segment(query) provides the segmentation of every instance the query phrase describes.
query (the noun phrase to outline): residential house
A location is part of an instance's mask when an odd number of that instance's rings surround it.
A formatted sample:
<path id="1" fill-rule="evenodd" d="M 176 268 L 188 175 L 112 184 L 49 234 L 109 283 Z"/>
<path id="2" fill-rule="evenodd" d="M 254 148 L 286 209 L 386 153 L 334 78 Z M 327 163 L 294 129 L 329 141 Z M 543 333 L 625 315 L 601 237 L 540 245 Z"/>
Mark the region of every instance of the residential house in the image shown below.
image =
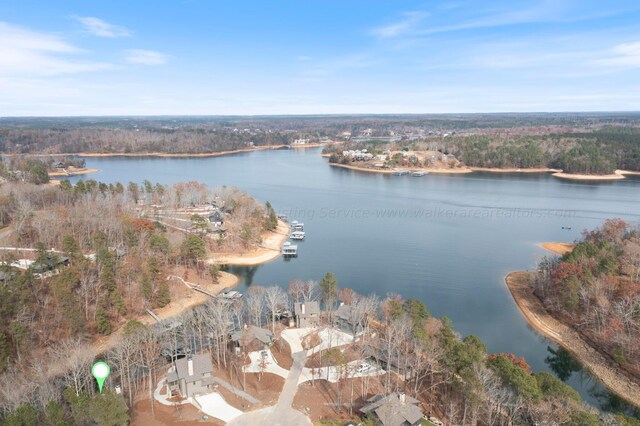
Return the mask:
<path id="1" fill-rule="evenodd" d="M 360 410 L 363 414 L 368 414 L 375 419 L 377 425 L 386 426 L 409 426 L 420 425 L 424 415 L 420 407 L 419 401 L 400 392 L 395 392 L 388 395 L 379 394 L 369 399 L 366 404 Z"/>
<path id="2" fill-rule="evenodd" d="M 274 341 L 273 334 L 271 331 L 253 325 L 249 326 L 245 325 L 243 329 L 235 331 L 231 335 L 231 339 L 234 343 L 234 346 L 238 349 L 244 346 L 246 347 L 248 351 L 256 351 L 272 345 Z"/>
<path id="3" fill-rule="evenodd" d="M 337 310 L 333 314 L 332 319 L 335 326 L 348 333 L 357 335 L 364 330 L 365 322 L 366 318 L 362 318 L 359 322 L 351 305 L 341 303 Z"/>
<path id="4" fill-rule="evenodd" d="M 320 319 L 320 307 L 318 301 L 301 302 L 294 303 L 294 312 L 296 323 L 298 327 L 311 327 L 319 325 Z"/>
<path id="5" fill-rule="evenodd" d="M 224 223 L 224 219 L 222 213 L 218 210 L 214 210 L 208 217 L 208 221 L 214 225 L 216 227 L 221 227 Z"/>
<path id="6" fill-rule="evenodd" d="M 178 391 L 182 396 L 187 398 L 209 393 L 214 390 L 213 366 L 210 358 L 208 354 L 201 354 L 185 358 L 177 359 L 167 375 L 167 385 L 171 391 Z"/>
<path id="7" fill-rule="evenodd" d="M 44 258 L 31 264 L 31 267 L 34 273 L 38 274 L 42 274 L 53 271 L 58 268 L 62 266 L 67 266 L 69 263 L 69 258 L 63 256 L 59 256 L 53 253 L 47 253 Z"/>

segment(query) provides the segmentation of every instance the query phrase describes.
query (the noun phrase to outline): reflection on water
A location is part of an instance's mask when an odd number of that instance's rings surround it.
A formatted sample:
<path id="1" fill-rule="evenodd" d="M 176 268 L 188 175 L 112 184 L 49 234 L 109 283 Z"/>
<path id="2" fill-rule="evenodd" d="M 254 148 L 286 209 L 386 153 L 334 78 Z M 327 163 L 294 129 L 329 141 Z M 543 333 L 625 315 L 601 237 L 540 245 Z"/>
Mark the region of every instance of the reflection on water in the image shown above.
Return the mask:
<path id="1" fill-rule="evenodd" d="M 476 173 L 468 175 L 429 175 L 420 178 L 361 173 L 329 167 L 316 149 L 306 150 L 265 151 L 214 158 L 87 158 L 87 167 L 101 169 L 100 173 L 86 177 L 105 182 L 140 182 L 145 179 L 166 184 L 197 180 L 212 186 L 236 186 L 262 201 L 270 201 L 279 212 L 289 213 L 289 219 L 305 221 L 306 240 L 299 242 L 300 256 L 289 261 L 278 259 L 258 267 L 229 267 L 224 269 L 241 277 L 238 291 L 245 292 L 250 285 L 287 285 L 292 279 L 319 280 L 329 271 L 335 274 L 341 287 L 348 287 L 361 294 L 375 293 L 382 297 L 391 292 L 423 301 L 435 316 L 448 316 L 462 334 L 479 336 L 491 353 L 509 352 L 524 356 L 534 371 L 558 371 L 588 402 L 598 405 L 609 404 L 607 398 L 600 400 L 601 386 L 584 372 L 572 371 L 572 365 L 561 352 L 550 353 L 546 347 L 557 347 L 529 328 L 504 284 L 504 277 L 509 271 L 531 269 L 544 253 L 535 243 L 546 241 L 572 241 L 580 236 L 581 229 L 598 227 L 605 218 L 618 217 L 632 221 L 640 220 L 640 180 L 633 179 L 604 183 L 562 181 L 546 174 L 506 174 Z M 85 177 L 70 178 L 74 182 Z"/>
<path id="2" fill-rule="evenodd" d="M 573 373 L 581 371 L 583 367 L 568 351 L 561 347 L 555 349 L 549 346 L 546 348 L 551 355 L 545 358 L 545 362 L 561 381 L 565 382 L 570 378 Z"/>
<path id="3" fill-rule="evenodd" d="M 546 348 L 551 355 L 545 358 L 545 362 L 556 376 L 565 383 L 571 380 L 576 380 L 583 384 L 587 389 L 590 396 L 599 403 L 597 405 L 603 410 L 611 412 L 621 412 L 638 417 L 640 416 L 640 411 L 635 408 L 616 395 L 610 392 L 587 371 L 579 361 L 574 358 L 568 351 L 561 347 L 556 349 L 550 346 Z"/>

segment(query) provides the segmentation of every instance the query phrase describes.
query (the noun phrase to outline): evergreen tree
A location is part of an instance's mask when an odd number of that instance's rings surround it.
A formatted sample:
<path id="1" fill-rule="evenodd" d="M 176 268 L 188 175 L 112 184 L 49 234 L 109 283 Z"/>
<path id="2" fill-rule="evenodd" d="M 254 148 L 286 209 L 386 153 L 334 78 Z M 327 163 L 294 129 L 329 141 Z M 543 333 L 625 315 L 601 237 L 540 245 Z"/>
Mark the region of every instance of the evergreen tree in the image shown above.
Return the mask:
<path id="1" fill-rule="evenodd" d="M 157 306 L 161 308 L 165 306 L 171 302 L 171 296 L 169 287 L 168 282 L 164 281 L 160 284 L 157 296 Z"/>
<path id="2" fill-rule="evenodd" d="M 100 306 L 96 313 L 96 319 L 97 325 L 96 323 L 98 333 L 103 335 L 107 335 L 111 333 L 112 328 L 108 317 L 106 311 L 103 306 Z"/>

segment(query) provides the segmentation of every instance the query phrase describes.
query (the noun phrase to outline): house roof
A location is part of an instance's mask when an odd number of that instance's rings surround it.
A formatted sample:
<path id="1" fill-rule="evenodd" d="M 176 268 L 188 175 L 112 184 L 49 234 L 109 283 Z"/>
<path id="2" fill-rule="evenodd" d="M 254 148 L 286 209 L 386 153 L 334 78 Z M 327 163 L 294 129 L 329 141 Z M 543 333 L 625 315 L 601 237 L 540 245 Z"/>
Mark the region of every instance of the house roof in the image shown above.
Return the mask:
<path id="1" fill-rule="evenodd" d="M 346 321 L 349 321 L 351 318 L 351 312 L 352 308 L 350 305 L 344 304 L 340 306 L 339 306 L 337 310 L 334 312 L 334 316 Z"/>
<path id="2" fill-rule="evenodd" d="M 294 305 L 294 311 L 295 315 L 302 316 L 311 316 L 320 314 L 320 307 L 318 301 L 311 301 L 302 303 L 296 302 Z M 304 309 L 305 311 L 303 315 L 302 311 L 302 307 L 304 304 Z"/>
<path id="3" fill-rule="evenodd" d="M 212 362 L 208 354 L 199 354 L 191 357 L 193 364 L 193 375 L 189 375 L 188 366 L 189 358 L 182 358 L 175 361 L 175 369 L 172 369 L 167 375 L 167 382 L 174 382 L 179 379 L 183 379 L 187 382 L 194 382 L 201 379 L 204 373 L 211 373 L 213 370 Z"/>
<path id="4" fill-rule="evenodd" d="M 419 407 L 419 401 L 413 398 L 398 392 L 395 392 L 385 396 L 381 394 L 375 396 L 368 400 L 368 403 L 359 410 L 364 413 L 374 412 L 383 426 L 400 426 L 408 424 L 412 425 L 418 422 L 424 416 Z"/>
<path id="5" fill-rule="evenodd" d="M 245 333 L 249 342 L 256 339 L 265 344 L 270 344 L 273 340 L 273 334 L 269 331 L 265 329 L 252 325 L 244 329 L 238 330 L 231 334 L 231 337 L 234 342 L 241 342 Z"/>

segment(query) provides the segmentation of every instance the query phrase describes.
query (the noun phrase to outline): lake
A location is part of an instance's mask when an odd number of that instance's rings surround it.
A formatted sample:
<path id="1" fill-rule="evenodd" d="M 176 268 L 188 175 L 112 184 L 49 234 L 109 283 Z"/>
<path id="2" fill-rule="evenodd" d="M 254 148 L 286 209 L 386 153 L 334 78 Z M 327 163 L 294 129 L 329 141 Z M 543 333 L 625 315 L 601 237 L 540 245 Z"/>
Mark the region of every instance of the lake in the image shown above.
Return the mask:
<path id="1" fill-rule="evenodd" d="M 585 400 L 606 410 L 615 402 L 590 375 L 582 372 L 564 351 L 551 355 L 557 346 L 529 328 L 504 284 L 504 276 L 510 271 L 534 268 L 538 259 L 547 254 L 536 243 L 547 241 L 572 241 L 580 237 L 581 230 L 598 226 L 607 218 L 617 217 L 636 222 L 640 217 L 640 178 L 594 183 L 562 181 L 547 174 L 512 174 L 476 173 L 465 175 L 390 176 L 329 167 L 318 149 L 264 151 L 209 158 L 160 158 L 120 157 L 86 158 L 87 167 L 101 169 L 101 173 L 85 176 L 104 182 L 141 182 L 145 179 L 166 184 L 195 180 L 214 186 L 236 186 L 262 201 L 270 201 L 278 212 L 305 223 L 306 240 L 299 243 L 299 257 L 286 261 L 281 259 L 256 267 L 231 268 L 241 279 L 240 291 L 253 284 L 286 286 L 294 278 L 320 280 L 328 270 L 337 276 L 340 287 L 349 287 L 362 294 L 376 293 L 381 297 L 393 292 L 423 301 L 434 316 L 449 316 L 458 332 L 480 336 L 490 352 L 512 352 L 525 358 L 535 371 L 554 371 L 580 392 Z M 72 177 L 72 183 L 83 177 Z"/>

